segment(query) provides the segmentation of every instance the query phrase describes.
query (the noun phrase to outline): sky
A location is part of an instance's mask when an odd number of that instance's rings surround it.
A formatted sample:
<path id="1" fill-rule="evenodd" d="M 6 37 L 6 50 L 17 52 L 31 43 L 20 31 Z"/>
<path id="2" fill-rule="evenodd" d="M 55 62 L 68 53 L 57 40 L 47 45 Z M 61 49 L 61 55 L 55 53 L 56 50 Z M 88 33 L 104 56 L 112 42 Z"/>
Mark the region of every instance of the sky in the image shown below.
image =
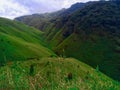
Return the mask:
<path id="1" fill-rule="evenodd" d="M 0 17 L 6 17 L 4 18 L 15 19 L 13 18 L 18 17 L 20 16 L 33 14 L 38 13 L 42 13 L 51 12 L 59 10 L 63 8 L 68 8 L 73 4 L 79 2 L 83 2 L 94 1 L 98 1 L 96 0 L 0 0 Z"/>

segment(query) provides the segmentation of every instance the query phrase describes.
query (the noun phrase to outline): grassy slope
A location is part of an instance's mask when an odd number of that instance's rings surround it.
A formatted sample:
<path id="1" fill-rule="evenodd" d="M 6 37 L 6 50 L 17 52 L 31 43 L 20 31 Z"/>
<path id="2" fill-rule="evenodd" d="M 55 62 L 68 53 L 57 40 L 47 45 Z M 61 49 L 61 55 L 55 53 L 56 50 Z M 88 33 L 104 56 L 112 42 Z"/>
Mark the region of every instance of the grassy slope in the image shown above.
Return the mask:
<path id="1" fill-rule="evenodd" d="M 95 67 L 98 65 L 100 66 L 100 70 L 102 71 L 109 76 L 117 80 L 120 80 L 120 36 L 120 31 L 119 33 L 120 24 L 118 18 L 120 17 L 119 13 L 120 3 L 118 2 L 93 2 L 87 6 L 77 11 L 70 15 L 70 18 L 68 15 L 68 21 L 63 24 L 65 25 L 61 27 L 60 26 L 59 31 L 56 26 L 53 25 L 53 27 L 49 29 L 47 28 L 48 31 L 47 32 L 46 39 L 47 37 L 48 42 L 50 42 L 52 49 L 59 55 L 65 54 L 65 56 L 69 57 L 73 57 L 83 61 L 84 62 L 94 67 Z M 56 21 L 55 25 L 60 23 Z M 52 32 L 48 34 L 51 30 Z M 72 34 L 71 31 L 71 30 L 73 30 Z M 62 18 L 61 21 L 62 23 Z"/>
<path id="2" fill-rule="evenodd" d="M 1 18 L 0 19 L 0 56 L 1 54 L 0 59 L 1 62 L 5 62 L 7 60 L 23 60 L 29 58 L 35 58 L 33 57 L 37 58 L 45 56 L 49 56 L 54 53 L 51 52 L 51 51 L 43 46 L 44 44 L 41 40 L 41 38 L 42 40 L 41 35 L 43 33 L 38 30 L 33 28 L 31 28 L 21 23 Z"/>
<path id="3" fill-rule="evenodd" d="M 63 49 L 65 50 L 64 52 L 66 56 L 69 56 L 78 58 L 87 61 L 85 62 L 91 64 L 89 65 L 93 65 L 95 66 L 101 64 L 102 61 L 105 55 L 105 53 L 109 53 L 107 52 L 111 53 L 112 49 L 112 47 L 110 51 L 111 41 L 106 38 L 102 38 L 95 36 L 95 39 L 97 40 L 92 41 L 89 37 L 89 39 L 84 41 L 82 38 L 82 36 L 75 34 L 73 34 L 66 39 L 58 46 L 54 49 L 57 51 L 61 53 L 63 53 Z M 95 56 L 92 55 L 95 54 Z M 74 53 L 71 53 L 72 52 Z"/>
<path id="4" fill-rule="evenodd" d="M 120 84 L 117 82 L 109 78 L 100 72 L 99 72 L 97 68 L 96 70 L 85 64 L 75 59 L 71 58 L 43 58 L 39 60 L 20 61 L 14 62 L 15 63 L 10 62 L 5 66 L 0 68 L 0 89 L 7 89 L 11 90 L 15 89 L 17 90 L 22 88 L 28 90 L 26 89 L 31 89 L 31 90 L 35 89 L 40 90 L 38 89 L 49 90 L 51 89 L 56 90 L 81 90 L 79 89 L 86 90 L 119 90 L 120 86 Z M 34 65 L 34 74 L 31 76 L 29 75 L 30 65 Z M 72 79 L 70 80 L 68 80 L 68 74 L 71 73 L 72 73 Z"/>
<path id="5" fill-rule="evenodd" d="M 102 71 L 109 76 L 112 77 L 117 80 L 120 80 L 119 74 L 120 76 L 119 69 L 119 62 L 120 64 L 119 57 L 120 59 L 119 53 L 115 51 L 115 48 L 119 49 L 118 45 L 117 47 L 114 41 L 109 39 L 106 37 L 100 37 L 96 35 L 93 34 L 90 36 L 85 40 L 84 40 L 83 36 L 77 35 L 78 34 L 73 34 L 70 36 L 61 43 L 61 44 L 54 48 L 55 52 L 60 55 L 64 54 L 65 56 L 72 57 L 76 58 L 94 67 L 94 68 L 98 65 L 100 66 L 100 70 Z M 60 39 L 58 39 L 58 41 L 55 39 L 61 37 L 61 33 L 60 35 L 56 35 L 58 36 L 56 37 L 51 41 L 53 43 L 51 44 L 55 44 L 58 43 Z"/>
<path id="6" fill-rule="evenodd" d="M 49 47 L 53 49 L 58 55 L 62 55 L 64 52 L 67 57 L 73 57 L 83 61 L 88 64 L 94 67 L 95 67 L 98 65 L 100 66 L 100 70 L 102 71 L 109 76 L 110 76 L 115 79 L 120 81 L 120 55 L 120 37 L 119 39 L 120 33 L 120 7 L 120 3 L 118 2 L 88 2 L 85 7 L 81 8 L 81 9 L 75 6 L 77 5 L 72 5 L 74 6 L 68 9 L 70 9 L 71 14 L 67 15 L 64 11 L 63 16 L 62 16 L 50 21 L 46 26 L 44 29 L 45 33 L 45 40 L 49 42 Z M 76 8 L 77 11 L 71 11 L 71 10 L 75 8 Z M 117 40 L 116 38 L 117 36 Z"/>

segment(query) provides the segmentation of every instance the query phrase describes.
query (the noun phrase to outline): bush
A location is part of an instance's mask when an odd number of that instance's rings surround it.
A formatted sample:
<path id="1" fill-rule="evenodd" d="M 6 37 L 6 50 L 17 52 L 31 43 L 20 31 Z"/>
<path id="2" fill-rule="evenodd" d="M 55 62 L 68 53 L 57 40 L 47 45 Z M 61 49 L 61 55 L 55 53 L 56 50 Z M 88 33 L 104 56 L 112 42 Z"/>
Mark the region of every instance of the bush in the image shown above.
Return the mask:
<path id="1" fill-rule="evenodd" d="M 68 73 L 68 80 L 71 80 L 73 77 L 72 73 Z"/>
<path id="2" fill-rule="evenodd" d="M 31 76 L 34 75 L 34 65 L 30 65 L 30 72 L 29 73 Z"/>

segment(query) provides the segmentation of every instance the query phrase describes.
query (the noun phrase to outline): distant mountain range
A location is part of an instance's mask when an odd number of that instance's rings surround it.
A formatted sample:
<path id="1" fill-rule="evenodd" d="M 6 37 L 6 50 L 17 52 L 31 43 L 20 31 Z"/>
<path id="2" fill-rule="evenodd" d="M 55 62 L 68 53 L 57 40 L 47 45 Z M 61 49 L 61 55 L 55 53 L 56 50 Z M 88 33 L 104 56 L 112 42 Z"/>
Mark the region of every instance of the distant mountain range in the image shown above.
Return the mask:
<path id="1" fill-rule="evenodd" d="M 38 14 L 28 15 L 15 18 L 15 20 L 21 21 L 22 22 L 28 25 L 32 26 L 41 30 L 45 30 L 43 29 L 47 26 L 44 26 L 49 23 L 50 20 L 53 20 L 59 17 L 59 18 L 62 17 L 63 17 L 70 14 L 75 11 L 79 8 L 83 7 L 85 4 L 86 3 L 77 3 L 71 6 L 71 8 L 65 9 L 63 9 L 52 13 Z"/>

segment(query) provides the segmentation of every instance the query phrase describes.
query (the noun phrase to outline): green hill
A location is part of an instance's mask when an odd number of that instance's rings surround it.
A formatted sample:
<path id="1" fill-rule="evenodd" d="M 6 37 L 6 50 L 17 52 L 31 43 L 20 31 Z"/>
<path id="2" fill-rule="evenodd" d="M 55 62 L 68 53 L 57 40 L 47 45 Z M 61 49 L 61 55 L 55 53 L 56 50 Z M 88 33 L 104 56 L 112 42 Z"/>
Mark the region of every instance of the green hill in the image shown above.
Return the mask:
<path id="1" fill-rule="evenodd" d="M 58 16 L 57 18 L 50 20 L 50 21 L 46 26 L 43 31 L 45 31 L 45 35 L 44 36 L 46 40 L 50 45 L 53 50 L 60 56 L 64 54 L 68 57 L 73 57 L 78 59 L 90 65 L 95 68 L 98 64 L 100 66 L 100 70 L 109 76 L 117 80 L 120 80 L 120 64 L 119 66 L 120 60 L 120 18 L 120 2 L 118 1 L 111 2 L 111 1 L 106 2 L 102 1 L 104 2 L 90 2 L 86 3 L 84 7 L 80 8 L 76 8 L 74 12 L 73 10 L 72 13 L 66 14 L 60 17 Z M 69 9 L 71 10 L 77 6 L 79 4 L 75 4 L 74 6 Z"/>
<path id="2" fill-rule="evenodd" d="M 30 27 L 19 22 L 7 19 L 0 18 L 0 74 L 0 90 L 119 90 L 120 88 L 120 73 L 120 29 L 120 2 L 107 2 L 101 1 L 103 2 L 97 2 L 79 3 L 72 5 L 69 9 L 49 14 L 39 15 L 35 14 L 31 16 L 27 20 L 27 16 L 19 18 L 18 19 L 22 20 L 22 19 L 33 24 L 38 26 L 31 25 L 40 29 L 42 28 L 43 32 L 37 29 Z M 31 17 L 32 17 L 33 21 L 30 21 Z M 39 22 L 37 24 L 36 18 Z M 56 53 L 58 56 L 60 57 L 56 57 Z"/>
<path id="3" fill-rule="evenodd" d="M 10 62 L 5 66 L 0 68 L 0 89 L 3 90 L 20 90 L 18 89 L 27 90 L 82 90 L 119 90 L 120 86 L 120 84 L 100 72 L 98 67 L 95 69 L 75 59 L 71 58 L 43 58 L 39 60 L 33 59 L 35 60 L 23 61 Z"/>
<path id="4" fill-rule="evenodd" d="M 98 64 L 100 66 L 100 70 L 107 75 L 113 78 L 113 79 L 120 80 L 120 64 L 120 41 L 119 43 L 120 37 L 120 18 L 119 20 L 120 14 L 120 2 L 91 2 L 84 7 L 80 9 L 79 9 L 70 15 L 57 20 L 52 24 L 48 25 L 48 28 L 46 28 L 45 39 L 51 44 L 51 48 L 59 55 L 63 55 L 63 53 L 68 57 L 73 57 L 78 59 L 90 65 L 95 68 Z M 61 24 L 62 22 L 62 26 Z"/>
<path id="5" fill-rule="evenodd" d="M 49 20 L 49 23 L 45 24 L 45 28 L 43 28 L 44 33 L 45 31 L 44 37 L 46 41 L 50 44 L 51 49 L 55 51 L 56 54 L 60 56 L 73 57 L 86 63 L 90 65 L 95 68 L 98 66 L 100 67 L 100 71 L 111 77 L 116 80 L 120 80 L 120 32 L 120 2 L 118 1 L 98 1 L 94 2 L 89 2 L 81 5 L 79 3 L 74 5 L 60 14 L 63 14 Z M 24 20 L 27 20 L 27 16 L 26 19 Z M 65 11 L 69 10 L 68 11 L 68 12 Z"/>
<path id="6" fill-rule="evenodd" d="M 14 21 L 6 19 L 0 18 L 0 56 L 1 54 L 0 59 L 0 64 L 2 65 L 8 61 L 21 60 L 26 60 L 30 58 L 39 58 L 45 56 L 50 56 L 54 54 L 54 53 L 42 45 L 44 45 L 44 43 L 40 40 L 42 40 L 41 36 L 42 34 L 43 33 L 38 30 L 34 28 L 29 27 L 19 22 Z"/>

